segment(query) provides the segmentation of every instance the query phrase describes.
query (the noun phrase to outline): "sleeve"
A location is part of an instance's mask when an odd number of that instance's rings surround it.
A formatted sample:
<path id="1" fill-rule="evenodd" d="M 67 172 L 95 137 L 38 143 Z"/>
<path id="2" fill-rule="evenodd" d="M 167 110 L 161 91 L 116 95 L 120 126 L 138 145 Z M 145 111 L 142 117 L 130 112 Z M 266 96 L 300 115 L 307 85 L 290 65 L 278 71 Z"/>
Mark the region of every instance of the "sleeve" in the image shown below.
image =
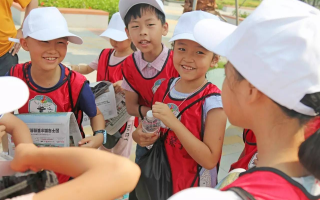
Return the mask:
<path id="1" fill-rule="evenodd" d="M 95 98 L 93 93 L 88 83 L 86 83 L 83 88 L 79 97 L 79 108 L 91 118 L 96 116 L 97 114 L 97 109 L 95 101 Z"/>
<path id="2" fill-rule="evenodd" d="M 28 6 L 31 1 L 32 0 L 15 0 L 13 1 L 19 4 L 20 4 L 21 7 L 24 8 Z"/>
<path id="3" fill-rule="evenodd" d="M 16 197 L 9 199 L 5 199 L 8 200 L 33 200 L 33 198 L 35 194 L 36 193 L 32 193 L 30 194 L 29 194 L 21 196 Z"/>
<path id="4" fill-rule="evenodd" d="M 132 92 L 135 92 L 127 82 L 124 77 L 123 80 L 121 87 L 125 90 Z"/>
<path id="5" fill-rule="evenodd" d="M 89 67 L 90 67 L 95 70 L 99 69 L 98 68 L 98 65 L 99 57 L 98 57 L 92 61 L 89 65 Z"/>
<path id="6" fill-rule="evenodd" d="M 203 111 L 204 119 L 206 119 L 207 115 L 208 112 L 212 109 L 219 108 L 223 108 L 221 96 L 211 96 L 207 98 L 206 97 L 205 102 L 203 106 Z"/>

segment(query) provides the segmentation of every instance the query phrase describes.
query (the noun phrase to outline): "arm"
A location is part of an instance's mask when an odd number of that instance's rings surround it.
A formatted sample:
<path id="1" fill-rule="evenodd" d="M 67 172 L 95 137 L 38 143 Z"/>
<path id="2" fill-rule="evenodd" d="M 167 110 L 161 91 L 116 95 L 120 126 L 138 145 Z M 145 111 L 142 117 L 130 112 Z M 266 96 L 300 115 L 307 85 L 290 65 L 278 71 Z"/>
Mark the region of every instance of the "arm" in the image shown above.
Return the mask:
<path id="1" fill-rule="evenodd" d="M 99 200 L 112 200 L 134 189 L 140 175 L 140 170 L 138 166 L 127 159 L 107 152 L 90 149 L 74 148 L 38 148 L 30 144 L 21 144 L 17 146 L 15 153 L 15 157 L 11 164 L 13 170 L 22 172 L 28 170 L 45 169 L 68 175 L 76 178 L 73 180 L 68 182 L 43 191 L 34 195 L 33 200 L 71 200 L 69 199 L 86 200 L 90 199 Z"/>
<path id="2" fill-rule="evenodd" d="M 80 110 L 81 110 L 89 116 L 91 123 L 92 131 L 103 130 L 105 129 L 105 122 L 104 117 L 96 105 L 94 96 L 88 84 L 88 83 L 85 84 L 83 88 L 79 98 L 79 106 Z M 98 134 L 95 136 L 89 137 L 82 139 L 78 144 L 82 147 L 87 147 L 96 148 L 100 147 L 103 142 L 103 134 Z"/>
<path id="3" fill-rule="evenodd" d="M 176 134 L 181 143 L 188 153 L 196 162 L 202 166 L 207 169 L 211 169 L 215 167 L 220 158 L 222 152 L 222 148 L 225 130 L 227 118 L 222 108 L 218 108 L 212 109 L 207 113 L 207 117 L 205 121 L 205 129 L 203 142 L 197 138 L 176 118 L 167 105 L 162 103 L 157 102 L 153 107 L 154 118 L 155 117 L 159 119 Z"/>
<path id="4" fill-rule="evenodd" d="M 71 65 L 71 69 L 74 71 L 78 72 L 85 75 L 90 73 L 94 71 L 95 70 L 88 65 L 80 65 L 82 66 L 78 65 Z"/>
<path id="5" fill-rule="evenodd" d="M 19 39 L 23 37 L 22 29 L 25 18 L 27 17 L 31 10 L 38 7 L 38 0 L 31 0 L 27 6 L 26 7 L 25 14 L 24 19 L 22 23 L 20 28 L 17 31 L 17 33 L 16 38 Z M 9 53 L 12 53 L 13 56 L 18 53 L 19 50 L 21 46 L 20 43 L 15 43 L 11 49 L 10 48 Z M 22 7 L 25 7 L 25 5 L 24 4 L 19 2 Z"/>
<path id="6" fill-rule="evenodd" d="M 5 126 L 6 128 L 6 132 L 7 132 L 12 135 L 15 146 L 21 143 L 33 143 L 33 141 L 31 137 L 30 131 L 26 124 L 18 118 L 12 114 L 10 113 L 8 113 L 4 115 L 3 116 L 0 120 L 0 124 Z"/>
<path id="7" fill-rule="evenodd" d="M 104 138 L 103 134 L 97 134 L 94 136 L 87 137 L 83 139 L 79 142 L 79 145 L 82 147 L 98 148 L 103 144 L 103 140 Z M 100 111 L 96 106 L 97 112 L 96 116 L 92 117 L 90 117 L 91 126 L 93 131 L 94 132 L 98 130 L 104 130 L 105 128 L 105 122 L 103 114 Z"/>
<path id="8" fill-rule="evenodd" d="M 138 101 L 139 97 L 137 93 L 126 90 L 125 91 L 126 105 L 127 111 L 130 115 L 138 117 L 140 117 L 139 110 L 139 105 Z M 152 110 L 148 107 L 144 106 L 141 107 L 141 112 L 143 116 L 146 116 L 146 113 L 150 110 Z"/>

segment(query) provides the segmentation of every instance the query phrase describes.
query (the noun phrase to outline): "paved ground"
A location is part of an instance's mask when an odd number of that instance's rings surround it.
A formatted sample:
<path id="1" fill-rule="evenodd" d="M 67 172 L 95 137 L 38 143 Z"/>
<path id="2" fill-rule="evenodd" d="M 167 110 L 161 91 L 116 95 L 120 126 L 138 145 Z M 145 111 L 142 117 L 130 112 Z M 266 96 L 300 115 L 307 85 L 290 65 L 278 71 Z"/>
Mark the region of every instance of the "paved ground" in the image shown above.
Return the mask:
<path id="1" fill-rule="evenodd" d="M 84 45 L 78 45 L 70 44 L 68 48 L 68 53 L 65 59 L 64 64 L 70 64 L 88 63 L 98 56 L 103 48 L 112 47 L 105 39 L 98 37 L 104 30 L 82 29 L 70 29 L 70 31 L 82 37 L 84 41 Z M 228 130 L 227 128 L 224 144 L 220 170 L 219 175 L 219 180 L 225 176 L 229 170 L 230 164 L 236 161 L 242 151 L 244 146 L 242 140 L 241 129 L 228 125 Z M 182 13 L 182 8 L 180 4 L 170 3 L 164 7 L 167 15 L 167 20 L 169 24 L 169 32 L 167 36 L 162 38 L 165 45 L 170 46 L 168 42 L 171 37 L 173 33 L 174 28 L 179 18 Z M 216 69 L 209 72 L 207 76 L 209 80 L 221 88 L 222 82 L 224 78 L 224 73 L 223 69 Z M 19 62 L 25 62 L 30 60 L 28 52 L 21 50 L 18 55 L 19 55 Z M 92 82 L 96 81 L 95 80 L 96 73 L 93 72 L 86 77 Z M 134 159 L 134 154 L 132 154 L 132 159 Z M 135 150 L 133 147 L 133 152 Z"/>

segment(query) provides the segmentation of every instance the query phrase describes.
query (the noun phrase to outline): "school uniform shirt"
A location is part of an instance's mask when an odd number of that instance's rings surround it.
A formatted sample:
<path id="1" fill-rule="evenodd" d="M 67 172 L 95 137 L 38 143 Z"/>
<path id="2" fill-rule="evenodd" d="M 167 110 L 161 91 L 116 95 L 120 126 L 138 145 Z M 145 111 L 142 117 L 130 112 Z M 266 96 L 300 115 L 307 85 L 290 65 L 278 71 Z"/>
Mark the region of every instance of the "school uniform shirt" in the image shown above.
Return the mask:
<path id="1" fill-rule="evenodd" d="M 154 97 L 153 104 L 157 101 L 166 103 L 174 113 L 176 116 L 182 111 L 182 115 L 178 118 L 189 130 L 192 134 L 200 140 L 203 139 L 205 120 L 209 111 L 216 108 L 222 108 L 222 103 L 219 89 L 211 83 L 208 83 L 199 90 L 193 94 L 187 94 L 176 91 L 174 87 L 179 78 L 176 78 L 164 81 L 157 91 Z M 165 146 L 172 174 L 173 188 L 173 193 L 175 193 L 192 186 L 215 187 L 217 179 L 217 167 L 211 170 L 206 170 L 197 164 L 186 151 L 173 131 L 170 131 L 165 141 Z M 163 123 L 161 130 L 162 134 L 168 130 Z M 170 94 L 166 95 L 169 90 Z M 189 105 L 193 105 L 190 108 Z"/>
<path id="2" fill-rule="evenodd" d="M 149 63 L 143 59 L 142 51 L 137 51 L 127 58 L 123 64 L 122 71 L 123 75 L 123 79 L 122 88 L 128 91 L 135 92 L 139 95 L 139 104 L 144 106 L 151 107 L 152 99 L 155 92 L 162 82 L 167 79 L 173 77 L 178 77 L 179 75 L 174 67 L 172 57 L 173 59 L 173 52 L 163 45 L 163 49 L 160 54 L 153 62 Z"/>

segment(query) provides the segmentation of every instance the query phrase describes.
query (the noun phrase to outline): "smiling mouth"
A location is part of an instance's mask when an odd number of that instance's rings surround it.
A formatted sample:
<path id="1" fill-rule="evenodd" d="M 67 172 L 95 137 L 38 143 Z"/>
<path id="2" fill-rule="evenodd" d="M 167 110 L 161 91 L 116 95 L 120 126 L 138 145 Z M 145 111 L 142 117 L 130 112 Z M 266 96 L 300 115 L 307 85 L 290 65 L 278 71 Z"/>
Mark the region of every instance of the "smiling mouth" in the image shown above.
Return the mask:
<path id="1" fill-rule="evenodd" d="M 44 57 L 44 59 L 51 61 L 53 61 L 57 59 L 57 57 Z"/>
<path id="2" fill-rule="evenodd" d="M 190 66 L 181 65 L 182 68 L 186 70 L 194 70 L 196 68 L 188 67 Z"/>
<path id="3" fill-rule="evenodd" d="M 140 44 L 145 45 L 150 43 L 150 41 L 144 40 L 143 40 L 139 42 Z"/>

